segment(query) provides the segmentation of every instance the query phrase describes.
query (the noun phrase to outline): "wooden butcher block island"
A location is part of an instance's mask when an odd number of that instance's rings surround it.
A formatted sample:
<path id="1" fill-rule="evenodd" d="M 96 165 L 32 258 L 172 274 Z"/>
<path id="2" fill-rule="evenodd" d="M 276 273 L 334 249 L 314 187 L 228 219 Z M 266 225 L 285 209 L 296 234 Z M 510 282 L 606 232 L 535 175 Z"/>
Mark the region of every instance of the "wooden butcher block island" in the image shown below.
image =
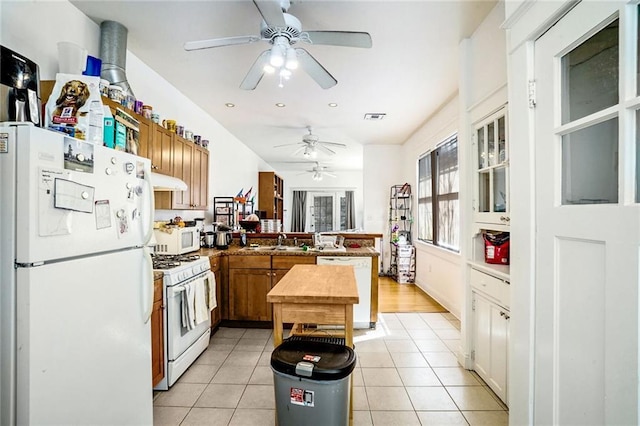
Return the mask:
<path id="1" fill-rule="evenodd" d="M 294 265 L 291 269 L 271 290 L 267 295 L 267 301 L 273 304 L 274 338 L 274 346 L 278 346 L 283 341 L 283 323 L 304 324 L 345 325 L 344 337 L 346 345 L 353 347 L 353 305 L 359 302 L 355 273 L 352 266 L 316 265 L 301 265 Z"/>
<path id="2" fill-rule="evenodd" d="M 279 346 L 283 340 L 283 323 L 294 323 L 292 334 L 305 334 L 302 328 L 302 324 L 333 325 L 344 325 L 344 333 L 345 345 L 353 348 L 353 305 L 358 303 L 359 299 L 355 274 L 353 266 L 317 265 L 299 264 L 294 266 L 286 274 L 271 290 L 267 295 L 267 301 L 273 304 L 274 347 Z M 353 378 L 350 382 L 349 425 L 353 425 Z"/>

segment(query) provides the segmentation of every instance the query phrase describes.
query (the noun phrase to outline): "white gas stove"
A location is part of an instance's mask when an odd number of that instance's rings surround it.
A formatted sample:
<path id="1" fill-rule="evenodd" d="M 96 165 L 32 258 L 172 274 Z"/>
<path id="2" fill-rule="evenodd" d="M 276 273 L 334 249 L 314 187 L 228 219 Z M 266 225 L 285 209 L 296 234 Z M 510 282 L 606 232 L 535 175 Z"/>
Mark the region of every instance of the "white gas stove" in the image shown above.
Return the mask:
<path id="1" fill-rule="evenodd" d="M 163 284 L 164 328 L 164 343 L 165 377 L 155 388 L 155 390 L 168 390 L 209 345 L 211 320 L 210 316 L 198 323 L 184 324 L 185 312 L 189 312 L 189 303 L 193 307 L 195 302 L 192 298 L 188 304 L 189 295 L 193 296 L 199 286 L 201 291 L 215 285 L 215 279 L 210 270 L 210 265 L 208 257 L 188 255 L 152 255 L 154 271 L 163 273 Z M 192 312 L 185 316 L 193 315 Z"/>
<path id="2" fill-rule="evenodd" d="M 209 258 L 196 255 L 152 255 L 154 272 L 163 272 L 164 276 L 163 280 L 165 286 L 172 286 L 180 283 L 209 270 L 210 270 Z"/>

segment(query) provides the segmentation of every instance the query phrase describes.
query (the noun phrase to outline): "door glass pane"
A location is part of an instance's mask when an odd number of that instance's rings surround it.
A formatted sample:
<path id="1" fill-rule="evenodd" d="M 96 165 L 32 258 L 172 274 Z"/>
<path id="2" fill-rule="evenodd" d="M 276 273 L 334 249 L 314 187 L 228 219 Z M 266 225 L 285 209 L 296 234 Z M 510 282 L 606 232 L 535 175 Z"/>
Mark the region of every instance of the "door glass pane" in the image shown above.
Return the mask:
<path id="1" fill-rule="evenodd" d="M 340 230 L 346 230 L 347 228 L 346 224 L 347 220 L 347 218 L 346 197 L 340 197 Z"/>
<path id="2" fill-rule="evenodd" d="M 614 105 L 618 103 L 618 60 L 619 52 L 618 19 L 616 20 L 584 42 L 562 58 L 561 62 L 562 72 L 562 124 L 567 123 Z"/>
<path id="3" fill-rule="evenodd" d="M 477 130 L 478 152 L 478 168 L 481 169 L 487 166 L 486 160 L 487 162 L 485 150 L 484 131 L 484 127 Z"/>
<path id="4" fill-rule="evenodd" d="M 487 151 L 489 166 L 495 165 L 495 126 L 493 122 L 488 124 L 487 129 Z"/>
<path id="5" fill-rule="evenodd" d="M 490 171 L 479 172 L 479 212 L 490 212 Z"/>
<path id="6" fill-rule="evenodd" d="M 494 204 L 493 212 L 506 212 L 506 167 L 498 167 L 493 170 L 494 171 L 493 190 L 494 192 L 493 196 Z"/>
<path id="7" fill-rule="evenodd" d="M 506 144 L 505 121 L 505 116 L 498 118 L 498 164 L 502 163 L 506 161 Z"/>
<path id="8" fill-rule="evenodd" d="M 333 196 L 314 196 L 314 216 L 315 232 L 333 231 Z"/>
<path id="9" fill-rule="evenodd" d="M 562 141 L 562 204 L 585 204 L 618 203 L 618 119 L 615 118 L 563 136 Z"/>

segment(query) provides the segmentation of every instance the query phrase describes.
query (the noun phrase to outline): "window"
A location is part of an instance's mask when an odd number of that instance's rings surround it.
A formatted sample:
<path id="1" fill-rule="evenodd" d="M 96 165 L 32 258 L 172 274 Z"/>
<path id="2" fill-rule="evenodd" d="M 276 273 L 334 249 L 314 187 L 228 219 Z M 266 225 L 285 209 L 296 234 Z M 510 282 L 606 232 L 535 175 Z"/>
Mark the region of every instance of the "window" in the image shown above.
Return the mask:
<path id="1" fill-rule="evenodd" d="M 459 178 L 457 135 L 446 140 L 435 149 L 426 154 L 418 160 L 418 239 L 422 241 L 454 251 L 459 251 Z"/>

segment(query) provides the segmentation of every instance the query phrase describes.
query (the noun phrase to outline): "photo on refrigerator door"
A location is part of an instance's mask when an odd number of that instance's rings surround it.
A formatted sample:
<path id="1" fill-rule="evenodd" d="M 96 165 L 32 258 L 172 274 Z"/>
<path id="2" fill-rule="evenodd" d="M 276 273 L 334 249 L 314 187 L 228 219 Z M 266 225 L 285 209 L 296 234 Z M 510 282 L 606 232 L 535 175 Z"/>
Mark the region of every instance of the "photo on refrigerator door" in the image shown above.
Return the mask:
<path id="1" fill-rule="evenodd" d="M 94 167 L 94 145 L 90 143 L 84 142 L 73 138 L 65 137 L 64 140 L 64 165 L 65 169 L 89 173 L 93 173 Z"/>

